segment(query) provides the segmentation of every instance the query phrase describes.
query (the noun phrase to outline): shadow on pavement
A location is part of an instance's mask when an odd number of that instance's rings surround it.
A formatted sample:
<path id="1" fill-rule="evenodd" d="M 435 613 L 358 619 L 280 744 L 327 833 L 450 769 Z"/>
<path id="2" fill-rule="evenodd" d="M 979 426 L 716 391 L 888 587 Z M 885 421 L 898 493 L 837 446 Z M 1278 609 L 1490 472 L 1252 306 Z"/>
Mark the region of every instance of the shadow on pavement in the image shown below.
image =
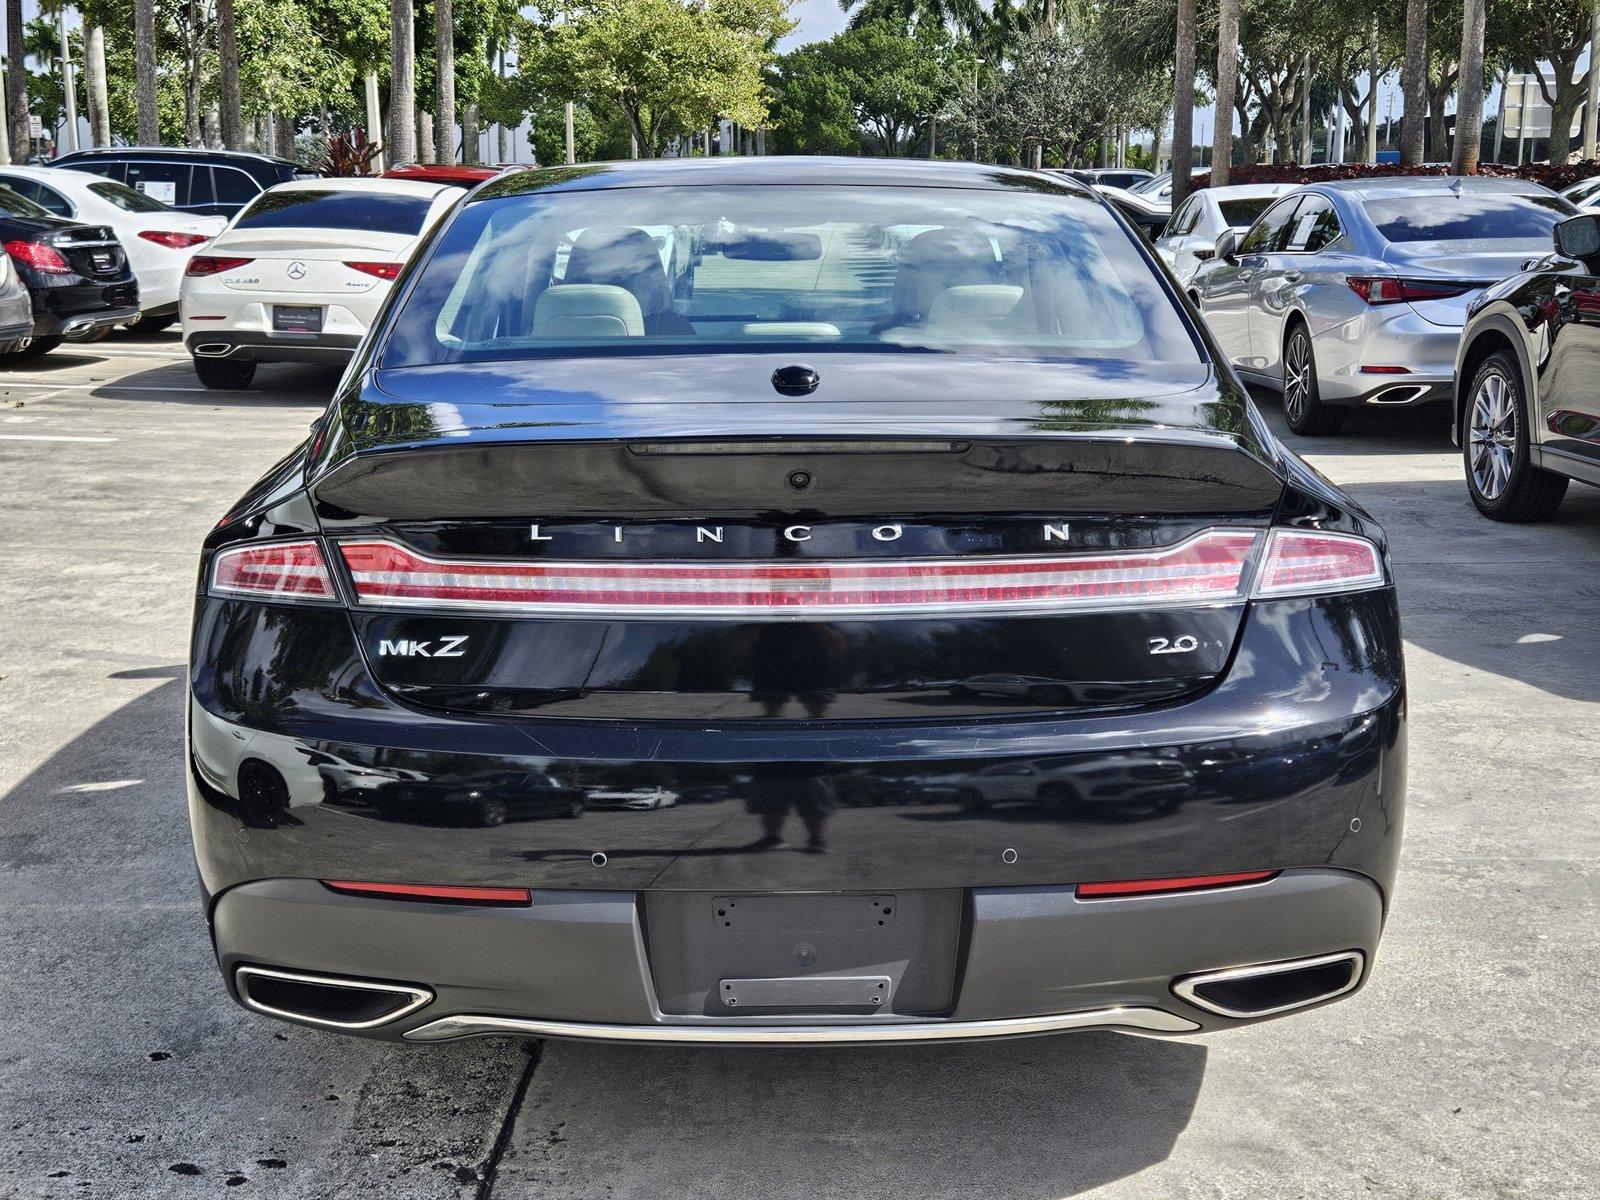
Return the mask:
<path id="1" fill-rule="evenodd" d="M 203 389 L 189 361 L 173 362 L 122 376 L 115 382 L 108 382 L 90 393 L 98 397 L 113 397 L 120 402 L 154 401 L 212 407 L 243 406 L 272 407 L 324 407 L 331 397 L 343 368 L 318 365 L 262 364 L 249 388 L 234 390 Z M 173 391 L 143 389 L 169 389 Z"/>

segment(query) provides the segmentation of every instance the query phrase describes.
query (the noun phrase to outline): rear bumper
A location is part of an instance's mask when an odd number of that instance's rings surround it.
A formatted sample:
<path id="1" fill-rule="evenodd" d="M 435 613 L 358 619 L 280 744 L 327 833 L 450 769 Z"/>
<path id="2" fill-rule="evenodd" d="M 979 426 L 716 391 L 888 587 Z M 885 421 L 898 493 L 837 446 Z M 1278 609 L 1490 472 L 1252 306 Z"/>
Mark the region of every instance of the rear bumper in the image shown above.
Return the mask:
<path id="1" fill-rule="evenodd" d="M 360 335 L 335 333 L 309 334 L 274 333 L 227 330 L 212 332 L 201 330 L 185 336 L 185 346 L 194 357 L 223 358 L 261 362 L 303 362 L 342 365 L 347 363 L 361 339 Z"/>
<path id="2" fill-rule="evenodd" d="M 1315 336 L 1314 343 L 1322 401 L 1333 405 L 1408 406 L 1451 398 L 1460 328 L 1436 324 L 1425 319 L 1406 303 L 1369 308 L 1361 317 L 1327 329 Z M 1405 373 L 1371 373 L 1371 367 L 1405 367 Z"/>
<path id="3" fill-rule="evenodd" d="M 662 1012 L 652 974 L 652 937 L 636 892 L 539 891 L 530 907 L 492 910 L 338 895 L 309 880 L 275 879 L 242 885 L 221 896 L 212 915 L 219 964 L 237 1000 L 241 965 L 399 985 L 427 1001 L 404 1006 L 400 1017 L 349 1031 L 391 1040 L 433 1041 L 492 1034 L 708 1044 L 809 1044 L 967 1040 L 1103 1027 L 1163 1035 L 1232 1028 L 1261 1018 L 1225 1016 L 1182 997 L 1183 980 L 1212 971 L 1350 952 L 1351 974 L 1336 996 L 1350 995 L 1364 983 L 1382 928 L 1383 898 L 1371 879 L 1339 870 L 1291 870 L 1261 884 L 1160 897 L 1078 900 L 1069 886 L 966 889 L 959 980 L 949 1012 L 934 1017 L 894 1013 L 688 1016 Z M 827 929 L 811 932 L 823 963 L 833 949 Z"/>

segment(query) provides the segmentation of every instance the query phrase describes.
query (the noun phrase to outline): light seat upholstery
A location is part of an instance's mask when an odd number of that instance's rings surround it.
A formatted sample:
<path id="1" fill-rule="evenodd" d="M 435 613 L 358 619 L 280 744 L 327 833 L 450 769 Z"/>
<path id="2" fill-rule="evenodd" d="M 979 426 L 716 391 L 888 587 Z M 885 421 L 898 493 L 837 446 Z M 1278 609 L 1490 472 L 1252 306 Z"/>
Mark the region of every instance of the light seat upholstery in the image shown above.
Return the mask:
<path id="1" fill-rule="evenodd" d="M 613 285 L 577 283 L 553 285 L 538 296 L 533 319 L 533 336 L 559 338 L 642 337 L 645 333 L 643 316 L 638 300 L 625 288 Z"/>
<path id="2" fill-rule="evenodd" d="M 954 286 L 942 291 L 932 300 L 926 325 L 928 332 L 967 338 L 1001 335 L 1015 327 L 1015 313 L 1023 295 L 1023 288 L 1011 285 L 986 284 Z"/>

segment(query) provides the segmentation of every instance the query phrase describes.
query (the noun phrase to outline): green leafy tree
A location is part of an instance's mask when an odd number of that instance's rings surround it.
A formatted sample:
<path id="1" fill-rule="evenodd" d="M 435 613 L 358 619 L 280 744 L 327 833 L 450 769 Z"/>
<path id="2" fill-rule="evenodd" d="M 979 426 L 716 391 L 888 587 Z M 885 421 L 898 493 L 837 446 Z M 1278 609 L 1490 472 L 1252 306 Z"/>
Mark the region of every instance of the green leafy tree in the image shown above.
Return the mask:
<path id="1" fill-rule="evenodd" d="M 773 96 L 772 117 L 774 128 L 768 142 L 778 154 L 858 154 L 861 148 L 861 132 L 850 90 L 836 67 L 830 41 L 805 45 L 779 58 L 769 74 L 769 88 Z"/>
<path id="2" fill-rule="evenodd" d="M 563 22 L 542 27 L 531 55 L 524 50 L 523 69 L 557 81 L 557 94 L 577 101 L 612 104 L 625 116 L 642 156 L 654 157 L 670 142 L 725 117 L 747 127 L 761 125 L 768 113 L 764 71 L 775 58 L 775 42 L 795 26 L 787 15 L 789 0 L 583 0 Z"/>

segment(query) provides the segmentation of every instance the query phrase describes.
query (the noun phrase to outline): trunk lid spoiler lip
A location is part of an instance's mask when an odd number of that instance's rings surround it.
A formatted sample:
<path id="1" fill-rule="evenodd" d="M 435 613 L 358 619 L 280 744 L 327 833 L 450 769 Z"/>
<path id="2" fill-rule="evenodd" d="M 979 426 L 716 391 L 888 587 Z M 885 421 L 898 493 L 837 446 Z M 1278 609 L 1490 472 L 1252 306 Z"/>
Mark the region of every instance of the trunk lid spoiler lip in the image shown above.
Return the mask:
<path id="1" fill-rule="evenodd" d="M 1074 441 L 1117 440 L 1152 445 L 1164 444 L 1242 451 L 1281 477 L 1280 447 L 1255 415 L 1243 388 L 1208 364 L 1196 364 L 1195 370 L 1139 393 L 1044 400 L 1022 396 L 973 401 L 963 398 L 914 409 L 907 403 L 844 399 L 833 401 L 763 399 L 758 403 L 684 401 L 669 408 L 653 400 L 617 400 L 592 391 L 540 389 L 524 401 L 455 402 L 417 399 L 415 389 L 397 387 L 396 370 L 371 370 L 333 403 L 307 466 L 306 485 L 316 487 L 358 461 L 422 450 L 475 450 L 516 445 L 636 442 L 771 441 L 776 450 L 789 441 Z M 432 368 L 403 368 L 407 375 Z M 1129 391 L 1140 391 L 1135 374 Z"/>

